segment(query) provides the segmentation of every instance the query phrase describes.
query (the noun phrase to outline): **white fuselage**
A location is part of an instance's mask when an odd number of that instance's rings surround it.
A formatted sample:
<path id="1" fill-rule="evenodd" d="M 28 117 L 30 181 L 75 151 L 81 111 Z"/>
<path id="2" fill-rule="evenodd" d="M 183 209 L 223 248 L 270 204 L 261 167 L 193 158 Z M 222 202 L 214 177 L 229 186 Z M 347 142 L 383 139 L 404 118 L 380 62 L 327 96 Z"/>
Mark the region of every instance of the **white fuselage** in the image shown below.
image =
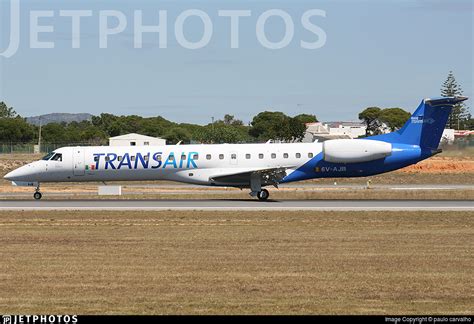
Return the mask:
<path id="1" fill-rule="evenodd" d="M 310 160 L 321 152 L 323 144 L 315 143 L 297 143 L 285 144 L 270 143 L 266 144 L 232 144 L 196 145 L 138 146 L 114 147 L 109 146 L 87 147 L 66 147 L 55 150 L 54 154 L 61 154 L 60 160 L 42 160 L 31 163 L 17 170 L 16 181 L 21 181 L 22 171 L 25 177 L 25 181 L 46 182 L 121 181 L 160 180 L 169 180 L 187 183 L 204 185 L 228 185 L 225 183 L 213 183 L 212 178 L 218 176 L 277 168 L 285 168 L 287 175 Z"/>

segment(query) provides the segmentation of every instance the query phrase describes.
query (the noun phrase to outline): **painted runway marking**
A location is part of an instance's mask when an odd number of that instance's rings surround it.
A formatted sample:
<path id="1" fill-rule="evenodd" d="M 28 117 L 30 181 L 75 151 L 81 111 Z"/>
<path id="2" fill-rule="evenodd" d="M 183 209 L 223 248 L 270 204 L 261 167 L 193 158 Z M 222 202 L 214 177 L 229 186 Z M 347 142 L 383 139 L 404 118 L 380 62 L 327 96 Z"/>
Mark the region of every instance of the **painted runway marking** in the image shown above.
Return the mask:
<path id="1" fill-rule="evenodd" d="M 406 210 L 415 211 L 474 211 L 474 208 L 470 207 L 425 207 L 419 206 L 421 207 L 98 207 L 100 208 L 94 207 L 0 207 L 0 211 L 137 211 L 135 210 L 144 211 L 402 211 Z"/>
<path id="2" fill-rule="evenodd" d="M 163 200 L 159 201 L 145 200 L 58 200 L 42 201 L 13 200 L 9 201 L 0 201 L 0 210 L 54 210 L 127 211 L 141 210 L 146 211 L 163 211 L 170 210 L 183 211 L 196 210 L 219 211 L 305 211 L 352 211 L 381 211 L 426 210 L 431 211 L 435 210 L 448 211 L 474 211 L 474 201 L 469 201 L 405 200 L 326 200 L 295 200 L 262 202 L 251 200 Z"/>

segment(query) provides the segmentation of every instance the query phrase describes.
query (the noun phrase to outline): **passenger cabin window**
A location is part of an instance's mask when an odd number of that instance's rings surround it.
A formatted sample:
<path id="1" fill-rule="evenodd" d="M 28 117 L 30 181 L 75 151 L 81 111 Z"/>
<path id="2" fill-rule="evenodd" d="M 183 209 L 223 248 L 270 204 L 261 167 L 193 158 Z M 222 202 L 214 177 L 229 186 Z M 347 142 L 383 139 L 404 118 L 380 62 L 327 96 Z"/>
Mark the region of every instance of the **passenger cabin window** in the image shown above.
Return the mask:
<path id="1" fill-rule="evenodd" d="M 308 153 L 308 158 L 313 158 L 314 154 L 312 153 Z"/>
<path id="2" fill-rule="evenodd" d="M 272 153 L 271 156 L 272 159 L 276 159 L 276 154 L 274 153 Z"/>
<path id="3" fill-rule="evenodd" d="M 259 159 L 263 159 L 264 158 L 264 154 L 260 153 L 259 155 Z"/>
<path id="4" fill-rule="evenodd" d="M 181 160 L 186 160 L 186 155 L 184 154 L 181 155 Z"/>
<path id="5" fill-rule="evenodd" d="M 159 154 L 156 158 L 157 161 L 162 161 L 162 156 L 160 155 Z"/>
<path id="6" fill-rule="evenodd" d="M 296 158 L 301 158 L 301 154 L 300 153 L 296 153 Z"/>
<path id="7" fill-rule="evenodd" d="M 233 153 L 235 154 L 231 154 L 231 159 L 233 159 L 233 160 L 237 159 L 237 154 Z"/>
<path id="8" fill-rule="evenodd" d="M 131 161 L 135 161 L 135 156 L 132 155 L 130 158 L 131 158 Z"/>
<path id="9" fill-rule="evenodd" d="M 54 161 L 62 161 L 62 154 L 58 153 L 56 154 L 55 154 L 51 160 Z"/>
<path id="10" fill-rule="evenodd" d="M 207 154 L 206 157 L 207 160 L 211 160 L 212 157 L 211 154 Z"/>
<path id="11" fill-rule="evenodd" d="M 174 155 L 170 155 L 168 159 L 170 161 L 174 161 L 175 158 Z"/>
<path id="12" fill-rule="evenodd" d="M 198 154 L 194 154 L 192 158 L 194 160 L 198 160 L 199 159 L 199 155 Z"/>
<path id="13" fill-rule="evenodd" d="M 224 154 L 219 154 L 219 159 L 222 160 L 224 159 Z"/>
<path id="14" fill-rule="evenodd" d="M 94 162 L 98 162 L 99 160 L 99 156 L 94 156 Z M 120 158 L 120 157 L 119 156 L 119 158 Z"/>
<path id="15" fill-rule="evenodd" d="M 122 161 L 122 156 L 118 156 L 117 159 L 118 161 Z"/>
<path id="16" fill-rule="evenodd" d="M 289 154 L 288 153 L 284 153 L 283 156 L 285 159 L 289 158 Z"/>
<path id="17" fill-rule="evenodd" d="M 130 146 L 136 146 L 136 142 L 130 142 Z"/>
<path id="18" fill-rule="evenodd" d="M 144 146 L 149 146 L 149 142 L 147 141 L 145 141 L 144 144 Z"/>
<path id="19" fill-rule="evenodd" d="M 246 159 L 251 159 L 251 154 L 246 154 Z"/>
<path id="20" fill-rule="evenodd" d="M 50 159 L 55 153 L 56 152 L 52 152 L 48 154 L 42 158 L 42 160 L 46 160 L 46 161 Z"/>

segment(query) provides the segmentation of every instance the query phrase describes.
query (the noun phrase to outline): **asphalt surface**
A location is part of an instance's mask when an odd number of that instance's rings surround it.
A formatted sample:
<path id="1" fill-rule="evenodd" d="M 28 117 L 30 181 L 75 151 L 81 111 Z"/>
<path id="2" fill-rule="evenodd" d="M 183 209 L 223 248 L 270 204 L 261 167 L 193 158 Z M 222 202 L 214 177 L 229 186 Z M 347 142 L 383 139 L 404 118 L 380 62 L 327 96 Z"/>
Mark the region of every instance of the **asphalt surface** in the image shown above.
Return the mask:
<path id="1" fill-rule="evenodd" d="M 239 211 L 266 210 L 321 210 L 348 211 L 395 210 L 401 211 L 414 210 L 463 211 L 474 211 L 474 201 L 425 200 L 421 201 L 413 200 L 286 200 L 261 202 L 257 200 L 219 199 L 221 200 L 43 200 L 39 201 L 29 200 L 0 200 L 0 210 L 119 210 L 126 211 L 149 210 L 216 210 Z"/>
<path id="2" fill-rule="evenodd" d="M 124 195 L 136 195 L 165 194 L 169 196 L 176 195 L 206 195 L 225 194 L 227 195 L 240 194 L 240 190 L 233 188 L 227 188 L 209 187 L 204 190 L 194 190 L 197 189 L 202 189 L 202 186 L 187 184 L 127 184 L 121 185 Z M 413 191 L 423 190 L 426 191 L 449 190 L 474 190 L 474 185 L 450 185 L 442 184 L 402 185 L 371 185 L 370 188 L 374 190 Z M 321 184 L 282 184 L 279 189 L 296 189 L 300 192 L 312 192 L 330 189 L 331 190 L 366 190 L 368 186 L 360 184 L 339 184 L 335 185 Z M 65 192 L 54 192 L 53 187 L 49 187 L 50 190 L 41 190 L 45 197 L 65 198 L 72 196 L 87 196 L 96 195 L 98 191 L 80 191 L 79 186 L 70 186 L 73 188 L 78 187 L 77 190 L 69 190 Z M 29 192 L 6 192 L 0 193 L 0 199 L 3 198 L 14 200 L 20 198 L 31 198 L 34 191 L 32 187 Z M 156 189 L 155 191 L 143 190 L 144 189 Z"/>

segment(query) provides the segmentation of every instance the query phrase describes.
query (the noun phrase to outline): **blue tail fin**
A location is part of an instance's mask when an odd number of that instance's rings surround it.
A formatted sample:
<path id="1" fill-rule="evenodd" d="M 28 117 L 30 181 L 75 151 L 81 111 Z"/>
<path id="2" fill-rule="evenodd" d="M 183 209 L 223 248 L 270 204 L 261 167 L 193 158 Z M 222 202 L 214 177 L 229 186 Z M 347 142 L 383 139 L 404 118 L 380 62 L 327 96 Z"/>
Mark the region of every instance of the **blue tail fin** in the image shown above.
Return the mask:
<path id="1" fill-rule="evenodd" d="M 432 99 L 424 99 L 410 118 L 401 129 L 395 132 L 371 137 L 369 138 L 392 143 L 399 143 L 413 145 L 417 145 L 424 149 L 437 150 L 445 127 L 453 106 L 458 103 L 468 99 L 467 97 L 444 97 Z"/>

